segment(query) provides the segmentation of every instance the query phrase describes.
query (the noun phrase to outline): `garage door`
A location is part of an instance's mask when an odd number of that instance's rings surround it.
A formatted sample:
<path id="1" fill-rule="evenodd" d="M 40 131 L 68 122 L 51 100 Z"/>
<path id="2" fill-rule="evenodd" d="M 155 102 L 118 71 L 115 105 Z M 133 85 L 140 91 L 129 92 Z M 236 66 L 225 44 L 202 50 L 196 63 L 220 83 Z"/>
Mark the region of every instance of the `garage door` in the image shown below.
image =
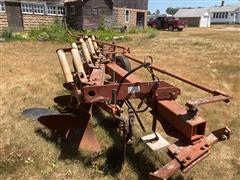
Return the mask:
<path id="1" fill-rule="evenodd" d="M 208 27 L 209 21 L 209 16 L 203 16 L 201 20 L 200 28 L 201 27 Z"/>

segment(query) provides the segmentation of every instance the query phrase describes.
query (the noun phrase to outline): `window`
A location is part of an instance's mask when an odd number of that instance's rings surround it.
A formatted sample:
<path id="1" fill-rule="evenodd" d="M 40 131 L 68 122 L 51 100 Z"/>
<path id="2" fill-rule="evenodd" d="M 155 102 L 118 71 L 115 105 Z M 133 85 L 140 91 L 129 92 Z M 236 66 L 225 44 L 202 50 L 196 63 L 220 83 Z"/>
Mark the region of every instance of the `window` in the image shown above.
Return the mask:
<path id="1" fill-rule="evenodd" d="M 0 12 L 5 12 L 5 6 L 4 2 L 0 2 Z"/>
<path id="2" fill-rule="evenodd" d="M 70 7 L 70 14 L 73 15 L 75 14 L 75 7 L 76 6 L 72 5 Z"/>
<path id="3" fill-rule="evenodd" d="M 125 10 L 125 22 L 129 22 L 130 16 L 130 11 L 129 10 Z"/>
<path id="4" fill-rule="evenodd" d="M 213 13 L 213 18 L 216 18 L 216 13 Z"/>
<path id="5" fill-rule="evenodd" d="M 64 16 L 65 14 L 65 7 L 61 6 L 57 7 L 57 12 L 58 16 Z"/>
<path id="6" fill-rule="evenodd" d="M 219 14 L 219 18 L 223 17 L 222 16 L 222 12 L 220 13 Z"/>
<path id="7" fill-rule="evenodd" d="M 235 15 L 233 14 L 235 13 L 231 13 L 231 16 Z"/>
<path id="8" fill-rule="evenodd" d="M 216 13 L 216 18 L 218 18 L 219 13 Z"/>
<path id="9" fill-rule="evenodd" d="M 56 8 L 56 6 L 55 6 L 49 5 L 51 6 L 47 6 L 47 11 L 48 15 L 57 15 Z"/>
<path id="10" fill-rule="evenodd" d="M 33 12 L 33 5 L 31 4 L 30 4 L 25 3 L 21 4 L 22 13 L 27 14 L 32 14 Z"/>
<path id="11" fill-rule="evenodd" d="M 228 18 L 228 12 L 225 13 L 225 18 Z"/>
<path id="12" fill-rule="evenodd" d="M 44 4 L 34 4 L 33 8 L 34 6 L 34 14 L 39 14 L 43 15 L 44 13 Z"/>
<path id="13" fill-rule="evenodd" d="M 221 19 L 222 18 L 226 17 L 225 16 L 225 11 L 224 13 L 223 11 Z"/>
<path id="14" fill-rule="evenodd" d="M 92 8 L 91 10 L 91 14 L 94 15 L 98 15 L 98 9 L 96 8 Z"/>

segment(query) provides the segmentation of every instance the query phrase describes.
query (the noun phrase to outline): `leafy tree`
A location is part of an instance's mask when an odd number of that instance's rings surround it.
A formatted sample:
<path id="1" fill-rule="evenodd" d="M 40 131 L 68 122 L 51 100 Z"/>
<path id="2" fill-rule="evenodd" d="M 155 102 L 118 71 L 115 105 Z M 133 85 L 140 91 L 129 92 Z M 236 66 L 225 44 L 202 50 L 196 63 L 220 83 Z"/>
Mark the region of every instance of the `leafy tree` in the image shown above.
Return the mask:
<path id="1" fill-rule="evenodd" d="M 147 11 L 147 15 L 151 15 L 151 11 Z"/>
<path id="2" fill-rule="evenodd" d="M 160 14 L 160 10 L 158 8 L 156 11 L 156 15 L 159 15 Z"/>
<path id="3" fill-rule="evenodd" d="M 166 13 L 172 15 L 173 15 L 180 9 L 178 8 L 169 7 L 166 9 Z"/>

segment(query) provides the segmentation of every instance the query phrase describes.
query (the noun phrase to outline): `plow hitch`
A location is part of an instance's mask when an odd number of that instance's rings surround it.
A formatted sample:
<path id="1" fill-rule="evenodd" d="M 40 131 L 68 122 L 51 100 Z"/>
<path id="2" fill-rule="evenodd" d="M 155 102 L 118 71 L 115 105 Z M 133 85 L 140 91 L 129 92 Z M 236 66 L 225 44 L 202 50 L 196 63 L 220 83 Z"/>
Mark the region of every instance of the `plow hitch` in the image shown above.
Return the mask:
<path id="1" fill-rule="evenodd" d="M 168 149 L 170 156 L 172 160 L 164 166 L 155 172 L 154 173 L 150 173 L 149 178 L 151 180 L 165 180 L 167 179 L 175 173 L 180 170 L 185 173 L 195 165 L 201 161 L 208 156 L 213 145 L 220 141 L 228 140 L 230 137 L 231 131 L 229 128 L 225 127 L 212 132 L 209 136 L 205 137 L 195 144 L 191 145 L 189 145 L 180 141 L 179 141 L 174 144 L 169 146 Z"/>

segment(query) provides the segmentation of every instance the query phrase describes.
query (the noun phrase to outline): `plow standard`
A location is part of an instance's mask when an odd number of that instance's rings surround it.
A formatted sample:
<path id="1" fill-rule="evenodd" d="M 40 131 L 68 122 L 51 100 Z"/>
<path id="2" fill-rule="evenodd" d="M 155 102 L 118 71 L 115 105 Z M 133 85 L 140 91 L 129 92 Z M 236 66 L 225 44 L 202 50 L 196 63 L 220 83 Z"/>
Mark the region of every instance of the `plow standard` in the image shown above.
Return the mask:
<path id="1" fill-rule="evenodd" d="M 73 43 L 69 48 L 58 49 L 57 52 L 66 82 L 64 83 L 64 87 L 70 91 L 71 95 L 68 101 L 68 107 L 75 113 L 77 117 L 83 117 L 84 121 L 79 119 L 80 126 L 79 131 L 79 144 L 81 148 L 96 152 L 100 151 L 100 147 L 93 131 L 93 127 L 90 121 L 91 117 L 91 108 L 93 104 L 99 106 L 109 113 L 113 115 L 113 121 L 117 122 L 122 137 L 123 153 L 123 163 L 127 146 L 127 144 L 133 140 L 133 123 L 136 119 L 144 133 L 145 129 L 139 114 L 148 110 L 152 117 L 152 124 L 153 138 L 149 141 L 155 142 L 159 140 L 156 128 L 159 121 L 166 134 L 170 136 L 178 139 L 178 141 L 168 147 L 168 154 L 172 160 L 155 172 L 149 173 L 149 179 L 167 179 L 179 170 L 186 172 L 203 159 L 208 156 L 213 145 L 219 141 L 230 139 L 231 130 L 226 127 L 214 131 L 209 135 L 205 137 L 206 120 L 198 116 L 198 108 L 203 105 L 220 101 L 229 102 L 231 97 L 222 92 L 205 87 L 169 72 L 153 65 L 153 59 L 149 56 L 142 61 L 132 56 L 128 47 L 121 46 L 114 43 L 108 43 L 96 40 L 94 36 L 87 36 L 79 38 L 77 43 Z M 184 106 L 175 101 L 181 93 L 180 89 L 160 79 L 156 74 L 156 72 L 167 75 L 184 82 L 196 88 L 203 90 L 210 94 L 209 97 L 188 101 Z M 135 75 L 135 72 L 144 69 L 149 73 L 150 81 L 143 81 Z M 65 124 L 60 124 L 57 122 L 53 122 L 52 126 L 63 126 L 70 122 L 66 115 Z M 131 101 L 133 99 L 139 99 L 139 104 L 136 108 Z M 131 68 L 131 61 L 138 64 L 135 68 Z M 67 133 L 68 139 L 74 138 L 73 134 Z M 122 116 L 125 111 L 128 115 L 127 119 Z"/>

